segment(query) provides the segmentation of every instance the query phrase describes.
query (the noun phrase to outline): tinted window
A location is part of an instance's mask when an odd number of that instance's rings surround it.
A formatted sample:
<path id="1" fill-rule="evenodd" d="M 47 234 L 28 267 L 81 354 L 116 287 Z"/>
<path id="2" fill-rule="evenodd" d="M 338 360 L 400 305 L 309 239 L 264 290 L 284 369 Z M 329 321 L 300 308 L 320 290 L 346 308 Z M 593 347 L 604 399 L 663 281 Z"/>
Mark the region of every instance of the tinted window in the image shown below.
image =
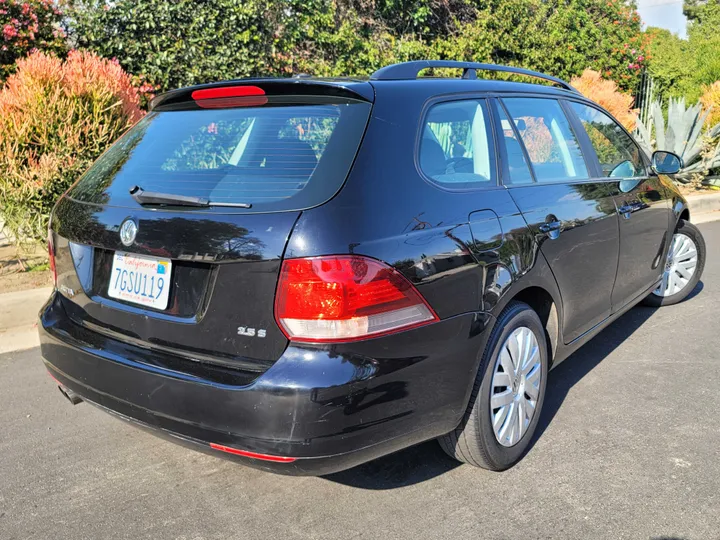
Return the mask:
<path id="1" fill-rule="evenodd" d="M 479 187 L 496 185 L 496 172 L 489 118 L 485 100 L 464 100 L 437 104 L 431 107 L 423 121 L 419 160 L 421 169 L 425 174 L 438 183 L 450 187 Z"/>
<path id="2" fill-rule="evenodd" d="M 501 127 L 502 144 L 504 144 L 507 156 L 507 163 L 509 175 L 509 182 L 514 185 L 532 183 L 533 179 L 528 166 L 521 144 L 518 140 L 509 119 L 507 115 L 502 107 L 498 107 Z"/>
<path id="3" fill-rule="evenodd" d="M 319 98 L 300 104 L 289 99 L 269 98 L 267 105 L 226 109 L 181 110 L 149 113 L 91 167 L 69 194 L 73 198 L 87 202 L 117 206 L 138 206 L 129 194 L 130 187 L 138 185 L 146 191 L 205 197 L 215 202 L 252 203 L 252 211 L 301 209 L 317 205 L 332 197 L 345 180 L 357 150 L 369 116 L 370 104 L 357 101 Z"/>
<path id="4" fill-rule="evenodd" d="M 518 131 L 526 149 L 538 182 L 579 179 L 588 178 L 588 172 L 578 142 L 560 105 L 556 100 L 532 98 L 510 98 L 503 101 Z"/>
<path id="5" fill-rule="evenodd" d="M 599 160 L 604 177 L 616 178 L 642 176 L 646 173 L 640 156 L 638 147 L 617 122 L 609 116 L 595 108 L 578 103 L 572 101 L 571 105 L 578 116 L 588 135 Z"/>

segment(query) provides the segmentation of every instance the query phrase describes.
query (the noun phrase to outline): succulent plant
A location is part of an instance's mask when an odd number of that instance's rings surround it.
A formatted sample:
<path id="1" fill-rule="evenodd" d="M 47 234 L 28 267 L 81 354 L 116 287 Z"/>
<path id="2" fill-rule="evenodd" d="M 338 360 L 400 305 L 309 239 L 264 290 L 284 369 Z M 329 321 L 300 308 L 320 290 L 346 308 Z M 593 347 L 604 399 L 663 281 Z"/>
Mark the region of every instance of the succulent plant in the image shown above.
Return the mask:
<path id="1" fill-rule="evenodd" d="M 679 182 L 689 183 L 694 176 L 707 174 L 710 169 L 720 167 L 720 146 L 716 140 L 720 134 L 720 124 L 716 124 L 703 134 L 703 127 L 710 111 L 703 112 L 701 102 L 686 108 L 685 98 L 670 98 L 668 109 L 668 120 L 666 125 L 660 101 L 656 100 L 651 105 L 645 122 L 638 120 L 635 132 L 636 139 L 649 154 L 656 150 L 672 151 L 683 159 L 683 168 L 675 177 Z"/>

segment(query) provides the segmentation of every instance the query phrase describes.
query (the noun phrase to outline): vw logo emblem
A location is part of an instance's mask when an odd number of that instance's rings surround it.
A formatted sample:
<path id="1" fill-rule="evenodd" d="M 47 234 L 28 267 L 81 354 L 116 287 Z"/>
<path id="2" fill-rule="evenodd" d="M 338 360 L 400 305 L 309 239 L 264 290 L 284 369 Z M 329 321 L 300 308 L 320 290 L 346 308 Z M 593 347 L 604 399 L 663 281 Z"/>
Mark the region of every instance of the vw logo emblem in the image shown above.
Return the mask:
<path id="1" fill-rule="evenodd" d="M 135 240 L 138 228 L 136 223 L 131 219 L 126 219 L 122 224 L 119 232 L 121 241 L 123 245 L 128 246 L 132 245 Z"/>

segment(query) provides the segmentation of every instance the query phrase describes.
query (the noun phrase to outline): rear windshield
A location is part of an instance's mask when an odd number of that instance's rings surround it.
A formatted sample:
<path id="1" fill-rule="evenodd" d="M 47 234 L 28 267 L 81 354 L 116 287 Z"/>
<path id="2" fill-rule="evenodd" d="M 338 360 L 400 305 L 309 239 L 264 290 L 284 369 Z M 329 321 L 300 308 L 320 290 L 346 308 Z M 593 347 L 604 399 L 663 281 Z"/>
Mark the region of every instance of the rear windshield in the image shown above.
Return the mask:
<path id="1" fill-rule="evenodd" d="M 68 193 L 71 198 L 85 202 L 112 206 L 137 207 L 138 203 L 130 196 L 130 189 L 136 185 L 148 192 L 208 198 L 211 202 L 253 205 L 250 210 L 213 207 L 214 211 L 260 212 L 304 209 L 321 204 L 331 198 L 343 184 L 356 154 L 368 120 L 371 105 L 366 102 L 326 97 L 314 98 L 305 96 L 301 98 L 270 98 L 264 106 L 223 109 L 200 109 L 151 112 L 99 158 Z"/>

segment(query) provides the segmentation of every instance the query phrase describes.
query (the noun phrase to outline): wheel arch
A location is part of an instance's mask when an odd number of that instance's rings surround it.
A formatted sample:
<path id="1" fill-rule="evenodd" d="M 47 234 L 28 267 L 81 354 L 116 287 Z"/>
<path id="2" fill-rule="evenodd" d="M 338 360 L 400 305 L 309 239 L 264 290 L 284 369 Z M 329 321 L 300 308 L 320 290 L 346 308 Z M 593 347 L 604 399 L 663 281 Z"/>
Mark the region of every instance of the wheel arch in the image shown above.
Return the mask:
<path id="1" fill-rule="evenodd" d="M 514 283 L 495 306 L 493 311 L 496 318 L 508 304 L 514 300 L 522 302 L 526 304 L 537 313 L 545 329 L 548 348 L 549 363 L 551 367 L 557 355 L 559 345 L 562 343 L 561 323 L 562 319 L 562 309 L 561 298 L 553 280 L 551 285 L 534 281 L 525 283 L 519 282 Z"/>
<path id="2" fill-rule="evenodd" d="M 527 304 L 537 313 L 545 329 L 548 346 L 549 363 L 551 366 L 555 358 L 560 337 L 559 312 L 558 304 L 549 291 L 540 286 L 533 285 L 525 288 L 517 292 L 510 300 L 516 300 Z"/>

